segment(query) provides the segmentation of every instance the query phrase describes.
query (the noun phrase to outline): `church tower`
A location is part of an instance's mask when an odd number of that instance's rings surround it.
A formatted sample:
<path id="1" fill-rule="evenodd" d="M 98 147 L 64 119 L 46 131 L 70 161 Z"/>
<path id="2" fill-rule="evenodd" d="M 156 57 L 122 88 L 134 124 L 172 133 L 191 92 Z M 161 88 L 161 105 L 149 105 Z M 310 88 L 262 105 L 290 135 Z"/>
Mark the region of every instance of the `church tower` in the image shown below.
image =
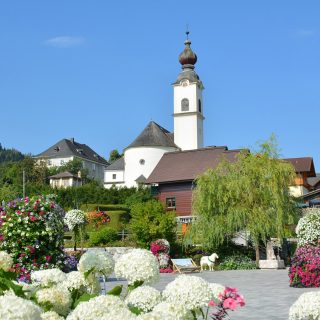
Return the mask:
<path id="1" fill-rule="evenodd" d="M 182 66 L 182 70 L 177 79 L 173 84 L 174 96 L 174 143 L 183 150 L 188 150 L 202 148 L 203 146 L 203 122 L 204 118 L 203 113 L 203 107 L 202 92 L 204 88 L 202 82 L 194 69 L 197 61 L 197 57 L 190 47 L 191 43 L 188 37 L 189 32 L 186 32 L 187 38 L 185 42 L 184 41 L 185 47 L 179 57 L 179 61 Z"/>

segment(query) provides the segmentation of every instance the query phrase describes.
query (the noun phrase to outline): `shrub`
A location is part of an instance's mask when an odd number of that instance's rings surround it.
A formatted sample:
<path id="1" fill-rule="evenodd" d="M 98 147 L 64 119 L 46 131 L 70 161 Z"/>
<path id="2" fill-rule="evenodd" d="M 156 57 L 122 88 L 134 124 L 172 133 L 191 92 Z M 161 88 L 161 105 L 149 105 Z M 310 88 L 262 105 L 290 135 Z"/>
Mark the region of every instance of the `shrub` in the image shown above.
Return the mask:
<path id="1" fill-rule="evenodd" d="M 139 246 L 147 248 L 150 245 L 151 241 L 161 238 L 166 238 L 171 244 L 175 239 L 176 231 L 176 223 L 177 225 L 175 214 L 174 212 L 166 212 L 162 204 L 155 200 L 151 200 L 145 203 L 137 203 L 132 206 L 131 213 L 132 217 L 130 221 L 129 228 L 132 233 L 133 238 Z"/>
<path id="2" fill-rule="evenodd" d="M 27 198 L 9 202 L 0 212 L 0 250 L 4 250 L 11 254 L 13 258 L 15 271 L 19 274 L 22 280 L 28 280 L 30 277 L 30 272 L 34 270 L 58 267 L 62 269 L 64 257 L 63 251 L 64 217 L 64 211 L 49 197 L 40 196 L 40 197 Z"/>
<path id="3" fill-rule="evenodd" d="M 117 240 L 118 238 L 118 234 L 116 230 L 110 228 L 106 228 L 104 229 L 100 229 L 102 230 L 96 232 L 92 232 L 90 235 L 90 245 L 94 246 L 105 245 L 109 243 L 111 243 Z"/>
<path id="4" fill-rule="evenodd" d="M 89 212 L 87 215 L 87 219 L 89 223 L 93 224 L 96 227 L 94 228 L 98 228 L 98 226 L 108 224 L 106 223 L 110 222 L 110 217 L 106 212 L 102 211 L 92 211 L 94 212 Z"/>
<path id="5" fill-rule="evenodd" d="M 124 211 L 128 212 L 129 210 L 129 209 L 126 205 L 120 204 L 85 204 L 81 205 L 81 210 L 87 211 Z"/>
<path id="6" fill-rule="evenodd" d="M 295 254 L 291 262 L 291 266 L 289 269 L 290 286 L 295 287 L 320 287 L 320 248 L 315 246 L 307 245 L 297 249 Z"/>
<path id="7" fill-rule="evenodd" d="M 306 214 L 303 218 L 300 219 L 296 228 L 296 231 L 298 239 L 298 244 L 299 246 L 303 246 L 307 244 L 311 244 L 316 245 L 320 239 L 320 209 L 318 208 L 309 208 L 305 210 Z"/>
<path id="8" fill-rule="evenodd" d="M 242 256 L 236 255 L 234 256 L 230 256 L 226 258 L 220 263 L 219 268 L 221 270 L 243 270 L 256 269 L 256 265 L 255 261 L 252 260 L 246 256 Z"/>

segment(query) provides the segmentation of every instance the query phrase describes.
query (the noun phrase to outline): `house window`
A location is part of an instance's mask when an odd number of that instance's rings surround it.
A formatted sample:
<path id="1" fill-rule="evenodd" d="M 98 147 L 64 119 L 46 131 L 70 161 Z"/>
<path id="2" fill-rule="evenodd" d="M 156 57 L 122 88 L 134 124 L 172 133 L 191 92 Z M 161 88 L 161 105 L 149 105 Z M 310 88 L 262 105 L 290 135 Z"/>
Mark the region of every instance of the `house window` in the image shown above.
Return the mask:
<path id="1" fill-rule="evenodd" d="M 96 164 L 93 164 L 92 167 L 95 172 L 96 169 Z"/>
<path id="2" fill-rule="evenodd" d="M 181 100 L 181 111 L 189 111 L 189 100 L 186 98 L 185 98 Z"/>
<path id="3" fill-rule="evenodd" d="M 198 103 L 198 110 L 201 114 L 202 110 L 201 101 L 199 98 Z"/>
<path id="4" fill-rule="evenodd" d="M 166 208 L 169 209 L 175 209 L 176 207 L 176 198 L 174 197 L 170 197 L 166 198 Z"/>
<path id="5" fill-rule="evenodd" d="M 60 165 L 64 165 L 65 163 L 65 161 L 64 160 L 60 160 Z"/>
<path id="6" fill-rule="evenodd" d="M 116 179 L 116 174 L 112 174 L 112 179 Z"/>
<path id="7" fill-rule="evenodd" d="M 47 164 L 49 167 L 52 163 L 51 160 L 47 160 Z"/>

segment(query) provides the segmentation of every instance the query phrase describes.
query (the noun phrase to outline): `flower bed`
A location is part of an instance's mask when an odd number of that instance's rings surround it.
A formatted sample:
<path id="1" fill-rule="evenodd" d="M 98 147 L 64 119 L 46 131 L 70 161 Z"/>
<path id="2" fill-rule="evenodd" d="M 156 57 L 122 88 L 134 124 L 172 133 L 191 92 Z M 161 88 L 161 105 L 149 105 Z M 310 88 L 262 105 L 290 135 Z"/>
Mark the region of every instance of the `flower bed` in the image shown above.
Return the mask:
<path id="1" fill-rule="evenodd" d="M 63 242 L 64 224 L 63 220 L 64 216 L 64 212 L 52 199 L 43 196 L 39 197 L 27 198 L 9 202 L 5 207 L 0 210 L 0 250 L 4 250 L 10 253 L 14 262 L 13 268 L 22 280 L 26 280 L 30 279 L 30 272 L 34 270 L 58 267 L 62 268 L 64 263 Z"/>
<path id="2" fill-rule="evenodd" d="M 170 257 L 169 253 L 170 251 L 170 245 L 168 241 L 164 239 L 159 239 L 151 243 L 150 247 L 150 251 L 156 256 L 159 264 L 160 272 L 161 273 L 169 273 L 173 272 L 171 266 L 169 265 Z"/>
<path id="3" fill-rule="evenodd" d="M 10 266 L 10 255 L 0 251 L 0 318 L 8 320 L 38 320 L 42 319 L 61 320 L 65 318 L 69 320 L 95 320 L 99 319 L 126 320 L 200 319 L 208 319 L 221 320 L 229 318 L 228 312 L 244 305 L 244 298 L 238 294 L 236 289 L 225 287 L 219 284 L 211 284 L 199 277 L 186 275 L 181 275 L 167 285 L 162 293 L 146 284 L 157 281 L 159 277 L 159 265 L 155 256 L 147 250 L 139 249 L 134 249 L 114 262 L 109 254 L 101 250 L 91 250 L 82 255 L 79 262 L 78 270 L 67 274 L 58 269 L 52 269 L 36 271 L 32 273 L 30 284 L 14 282 L 15 274 L 6 271 Z M 98 296 L 101 288 L 98 280 L 100 276 L 108 277 L 114 271 L 117 277 L 125 278 L 128 283 L 127 288 L 122 285 L 115 287 L 104 295 Z"/>
<path id="4" fill-rule="evenodd" d="M 291 266 L 289 269 L 290 286 L 295 287 L 320 287 L 320 248 L 311 245 L 307 245 L 297 249 L 295 254 L 291 262 Z"/>

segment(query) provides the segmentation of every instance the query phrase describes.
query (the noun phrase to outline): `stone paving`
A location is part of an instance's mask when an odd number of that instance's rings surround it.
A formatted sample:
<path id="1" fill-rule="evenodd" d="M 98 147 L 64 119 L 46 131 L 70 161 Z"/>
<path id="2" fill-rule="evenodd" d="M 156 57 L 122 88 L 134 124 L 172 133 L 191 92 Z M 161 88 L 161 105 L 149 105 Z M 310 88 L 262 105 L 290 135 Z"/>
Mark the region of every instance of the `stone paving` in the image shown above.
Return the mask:
<path id="1" fill-rule="evenodd" d="M 200 273 L 194 273 L 191 275 L 198 275 L 210 282 L 220 283 L 226 286 L 234 287 L 238 288 L 239 293 L 245 296 L 246 306 L 230 313 L 231 320 L 284 320 L 288 319 L 288 312 L 290 307 L 301 294 L 308 291 L 315 291 L 320 289 L 313 288 L 309 289 L 293 288 L 289 287 L 288 270 L 240 270 L 238 271 L 221 271 L 213 272 L 207 271 Z M 165 286 L 177 276 L 176 274 L 161 274 L 160 281 L 154 287 L 162 291 Z M 110 278 L 107 283 L 107 289 L 119 284 L 124 284 L 127 282 Z"/>

